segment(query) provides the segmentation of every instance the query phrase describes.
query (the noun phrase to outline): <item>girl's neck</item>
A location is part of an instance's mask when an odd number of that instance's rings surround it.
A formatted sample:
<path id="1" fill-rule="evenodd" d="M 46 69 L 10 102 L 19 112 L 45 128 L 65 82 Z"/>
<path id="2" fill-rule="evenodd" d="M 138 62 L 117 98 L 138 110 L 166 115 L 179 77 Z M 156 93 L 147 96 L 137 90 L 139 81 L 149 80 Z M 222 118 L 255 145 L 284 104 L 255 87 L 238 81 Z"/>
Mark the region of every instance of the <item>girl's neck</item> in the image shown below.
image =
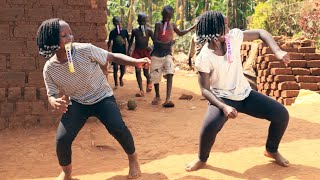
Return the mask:
<path id="1" fill-rule="evenodd" d="M 58 50 L 60 51 L 56 52 L 57 60 L 61 63 L 63 63 L 67 62 L 67 58 L 65 50 L 61 51 L 63 50 Z"/>
<path id="2" fill-rule="evenodd" d="M 219 42 L 212 40 L 211 41 L 208 45 L 208 48 L 214 51 L 214 55 L 215 54 L 219 56 L 222 56 L 226 54 L 227 49 L 226 48 L 226 44 L 223 42 Z"/>

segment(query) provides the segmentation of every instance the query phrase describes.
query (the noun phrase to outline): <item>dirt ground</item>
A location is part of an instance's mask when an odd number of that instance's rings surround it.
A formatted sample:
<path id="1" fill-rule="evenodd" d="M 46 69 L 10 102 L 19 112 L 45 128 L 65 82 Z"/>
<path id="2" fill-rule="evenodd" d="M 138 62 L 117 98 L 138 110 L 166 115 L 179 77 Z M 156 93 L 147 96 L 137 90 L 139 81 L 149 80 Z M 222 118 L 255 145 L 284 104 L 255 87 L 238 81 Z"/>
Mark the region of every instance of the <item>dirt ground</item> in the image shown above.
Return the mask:
<path id="1" fill-rule="evenodd" d="M 126 73 L 125 78 L 125 86 L 116 90 L 115 95 L 118 103 L 123 104 L 121 110 L 124 119 L 134 138 L 141 165 L 142 175 L 141 179 L 147 180 L 170 179 L 180 180 L 185 179 L 195 179 L 199 180 L 214 179 L 320 179 L 320 106 L 308 106 L 288 107 L 291 117 L 287 130 L 284 136 L 279 151 L 290 161 L 291 166 L 286 168 L 278 166 L 271 160 L 263 156 L 264 146 L 266 139 L 269 122 L 241 114 L 235 119 L 229 120 L 219 134 L 205 169 L 194 172 L 185 172 L 184 165 L 197 157 L 199 131 L 207 105 L 206 101 L 200 99 L 200 93 L 196 73 L 188 71 L 178 71 L 174 77 L 174 86 L 172 94 L 172 99 L 177 106 L 168 110 L 158 106 L 150 105 L 154 95 L 153 91 L 142 98 L 133 97 L 138 89 L 134 74 Z M 0 180 L 24 179 L 49 180 L 58 175 L 60 171 L 55 152 L 55 139 L 56 127 L 36 127 L 29 129 L 13 129 L 0 131 Z M 100 122 L 93 119 L 88 122 L 78 135 L 73 145 L 73 174 L 75 178 L 82 180 L 103 180 L 107 179 L 118 180 L 126 179 L 128 171 L 128 164 L 126 155 L 117 142 L 109 135 Z M 136 100 L 138 106 L 135 111 L 128 111 L 125 104 L 131 98 Z M 192 100 L 178 100 L 182 93 L 194 95 Z M 165 99 L 165 90 L 166 84 L 164 80 L 160 85 L 161 96 Z"/>

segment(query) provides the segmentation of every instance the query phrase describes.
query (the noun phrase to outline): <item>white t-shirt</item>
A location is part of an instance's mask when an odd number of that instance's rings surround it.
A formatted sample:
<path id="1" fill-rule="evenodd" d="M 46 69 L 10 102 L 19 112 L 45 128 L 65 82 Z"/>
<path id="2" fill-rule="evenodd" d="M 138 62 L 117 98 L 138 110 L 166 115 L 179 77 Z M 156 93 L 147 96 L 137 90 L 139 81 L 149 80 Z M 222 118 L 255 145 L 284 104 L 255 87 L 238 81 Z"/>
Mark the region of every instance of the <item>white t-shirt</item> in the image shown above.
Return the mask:
<path id="1" fill-rule="evenodd" d="M 73 51 L 72 55 L 75 72 L 70 74 L 67 62 L 62 64 L 58 62 L 56 55 L 50 58 L 46 63 L 43 70 L 43 75 L 48 97 L 52 96 L 56 97 L 61 90 L 73 100 L 82 104 L 90 105 L 96 103 L 105 98 L 113 95 L 113 91 L 108 83 L 104 74 L 99 65 L 104 65 L 107 63 L 107 59 L 108 51 L 105 50 L 88 43 L 72 43 L 72 49 Z"/>
<path id="2" fill-rule="evenodd" d="M 210 88 L 213 93 L 218 97 L 224 98 L 237 101 L 240 101 L 244 99 L 249 96 L 251 89 L 250 85 L 243 74 L 243 70 L 241 62 L 241 58 L 240 54 L 241 44 L 243 40 L 243 32 L 239 29 L 233 29 L 229 31 L 229 36 L 231 48 L 231 58 L 233 62 L 229 63 L 227 57 L 228 52 L 223 56 L 219 56 L 214 54 L 214 50 L 209 49 L 207 44 L 204 45 L 200 53 L 197 57 L 195 62 L 195 66 L 197 67 L 198 71 L 210 74 Z"/>

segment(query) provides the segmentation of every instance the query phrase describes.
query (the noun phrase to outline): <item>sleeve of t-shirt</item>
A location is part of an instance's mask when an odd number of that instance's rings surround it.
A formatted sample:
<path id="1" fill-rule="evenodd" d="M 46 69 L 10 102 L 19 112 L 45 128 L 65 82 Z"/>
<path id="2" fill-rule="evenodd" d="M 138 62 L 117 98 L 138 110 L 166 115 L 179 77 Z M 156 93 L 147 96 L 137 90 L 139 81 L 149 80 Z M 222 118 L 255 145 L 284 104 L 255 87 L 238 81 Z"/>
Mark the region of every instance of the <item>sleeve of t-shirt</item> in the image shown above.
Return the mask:
<path id="1" fill-rule="evenodd" d="M 46 66 L 45 65 L 43 72 L 43 76 L 45 84 L 45 85 L 47 92 L 47 96 L 49 97 L 54 96 L 52 97 L 57 97 L 59 94 L 59 90 L 57 86 L 53 81 L 50 75 L 47 70 Z"/>
<path id="2" fill-rule="evenodd" d="M 241 29 L 236 28 L 231 30 L 230 29 L 229 35 L 230 39 L 230 43 L 233 44 L 231 45 L 237 48 L 239 47 L 240 48 L 243 41 L 243 31 L 239 30 Z"/>
<path id="3" fill-rule="evenodd" d="M 91 44 L 90 43 L 90 47 L 92 55 L 93 60 L 97 62 L 102 65 L 105 65 L 107 61 L 108 51 L 98 47 Z"/>
<path id="4" fill-rule="evenodd" d="M 201 51 L 199 55 L 196 57 L 195 66 L 199 72 L 210 73 L 210 63 L 209 58 L 207 58 L 206 54 L 205 56 L 205 51 Z"/>

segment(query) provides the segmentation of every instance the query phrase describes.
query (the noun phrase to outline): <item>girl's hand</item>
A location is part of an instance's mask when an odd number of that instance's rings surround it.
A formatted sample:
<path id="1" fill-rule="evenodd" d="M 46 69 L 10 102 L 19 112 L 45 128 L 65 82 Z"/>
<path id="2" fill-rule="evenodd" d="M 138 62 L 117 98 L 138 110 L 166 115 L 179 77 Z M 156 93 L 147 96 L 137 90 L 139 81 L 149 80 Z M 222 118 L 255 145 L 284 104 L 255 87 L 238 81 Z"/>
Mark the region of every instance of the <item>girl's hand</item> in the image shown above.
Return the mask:
<path id="1" fill-rule="evenodd" d="M 290 57 L 288 53 L 284 51 L 281 50 L 277 52 L 276 51 L 275 55 L 277 59 L 281 60 L 287 65 L 288 65 L 290 61 Z"/>
<path id="2" fill-rule="evenodd" d="M 68 96 L 63 95 L 62 97 L 58 98 L 57 98 L 54 100 L 52 105 L 54 109 L 62 112 L 65 113 L 68 111 L 68 107 L 69 101 L 67 97 Z"/>
<path id="3" fill-rule="evenodd" d="M 222 110 L 223 110 L 225 116 L 229 118 L 232 118 L 233 119 L 237 117 L 237 113 L 238 113 L 236 109 L 230 106 L 226 105 L 225 105 Z"/>
<path id="4" fill-rule="evenodd" d="M 138 68 L 145 68 L 146 69 L 150 67 L 151 61 L 149 58 L 145 57 L 146 58 L 137 59 L 135 66 Z"/>

